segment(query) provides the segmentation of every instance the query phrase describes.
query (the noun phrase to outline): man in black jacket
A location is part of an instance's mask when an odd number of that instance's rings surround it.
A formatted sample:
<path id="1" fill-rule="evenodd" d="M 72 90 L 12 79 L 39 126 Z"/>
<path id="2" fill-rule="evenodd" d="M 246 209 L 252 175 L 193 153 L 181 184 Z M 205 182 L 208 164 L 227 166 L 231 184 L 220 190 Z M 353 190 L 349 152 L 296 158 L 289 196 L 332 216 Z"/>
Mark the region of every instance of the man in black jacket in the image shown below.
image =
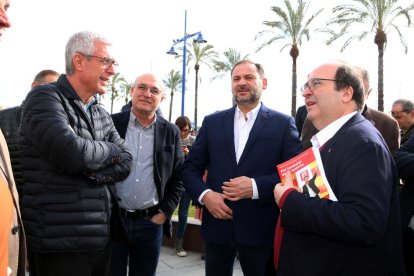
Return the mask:
<path id="1" fill-rule="evenodd" d="M 81 32 L 73 35 L 68 41 L 65 54 L 66 62 L 66 74 L 62 74 L 56 82 L 35 87 L 28 95 L 23 104 L 20 142 L 25 180 L 22 203 L 22 210 L 27 236 L 28 247 L 33 253 L 36 264 L 36 275 L 55 275 L 100 276 L 109 274 L 111 234 L 118 232 L 111 225 L 117 217 L 113 209 L 118 211 L 114 183 L 127 178 L 132 162 L 132 157 L 115 128 L 109 114 L 96 102 L 95 95 L 105 93 L 109 80 L 115 73 L 116 62 L 111 55 L 111 44 L 100 35 L 89 32 Z"/>
<path id="2" fill-rule="evenodd" d="M 9 149 L 11 162 L 14 178 L 19 196 L 21 201 L 22 195 L 22 191 L 24 184 L 22 174 L 22 166 L 20 150 L 19 143 L 19 130 L 21 115 L 22 106 L 17 106 L 9 108 L 0 111 L 0 127 L 4 135 Z M 58 79 L 59 73 L 53 70 L 41 70 L 35 77 L 33 81 L 31 86 L 32 88 L 38 85 L 54 82 Z"/>
<path id="3" fill-rule="evenodd" d="M 118 276 L 127 275 L 127 263 L 129 267 L 129 276 L 144 275 L 148 276 L 155 275 L 161 247 L 163 232 L 166 236 L 171 237 L 171 225 L 170 218 L 177 206 L 183 189 L 181 181 L 181 167 L 184 159 L 178 127 L 156 114 L 157 109 L 164 98 L 162 82 L 152 74 L 144 74 L 137 78 L 131 90 L 132 102 L 131 110 L 112 115 L 116 127 L 122 137 L 130 148 L 133 156 L 134 162 L 130 175 L 124 181 L 116 183 L 123 222 L 131 240 L 127 243 L 114 242 L 112 248 L 111 275 Z"/>

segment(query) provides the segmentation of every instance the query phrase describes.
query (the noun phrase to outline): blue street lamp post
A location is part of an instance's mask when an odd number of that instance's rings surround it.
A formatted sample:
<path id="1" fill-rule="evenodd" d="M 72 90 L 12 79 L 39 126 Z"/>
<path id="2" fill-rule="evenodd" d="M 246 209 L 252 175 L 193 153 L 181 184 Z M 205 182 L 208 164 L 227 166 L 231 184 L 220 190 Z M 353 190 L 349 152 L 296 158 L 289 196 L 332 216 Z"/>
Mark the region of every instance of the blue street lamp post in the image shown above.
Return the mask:
<path id="1" fill-rule="evenodd" d="M 186 61 L 187 49 L 186 47 L 187 43 L 187 39 L 197 36 L 197 38 L 193 40 L 195 41 L 193 42 L 202 43 L 206 43 L 207 41 L 203 39 L 201 32 L 197 32 L 192 34 L 187 34 L 187 11 L 185 11 L 184 30 L 184 37 L 180 39 L 177 39 L 173 41 L 174 43 L 171 47 L 167 54 L 176 55 L 178 55 L 174 48 L 179 43 L 183 42 L 183 54 L 182 75 L 182 99 L 181 112 L 181 116 L 184 116 L 185 110 L 185 96 L 186 74 Z"/>

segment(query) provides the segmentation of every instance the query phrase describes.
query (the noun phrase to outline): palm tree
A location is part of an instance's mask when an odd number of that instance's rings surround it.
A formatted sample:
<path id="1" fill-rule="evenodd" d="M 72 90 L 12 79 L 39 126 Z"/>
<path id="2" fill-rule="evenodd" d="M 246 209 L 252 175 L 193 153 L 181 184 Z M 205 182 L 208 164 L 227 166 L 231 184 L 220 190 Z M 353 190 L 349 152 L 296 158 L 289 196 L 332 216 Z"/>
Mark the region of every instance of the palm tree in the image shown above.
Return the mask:
<path id="1" fill-rule="evenodd" d="M 123 97 L 124 95 L 124 99 L 126 105 L 127 104 L 129 100 L 131 88 L 131 83 L 129 83 L 125 82 L 124 86 L 125 88 L 124 93 Z"/>
<path id="2" fill-rule="evenodd" d="M 214 81 L 215 79 L 224 77 L 226 72 L 227 73 L 229 72 L 233 69 L 234 65 L 243 60 L 247 59 L 249 55 L 241 56 L 240 52 L 232 48 L 229 48 L 229 49 L 223 52 L 224 59 L 216 60 L 212 60 L 214 69 L 217 73 L 217 75 L 213 76 L 211 80 Z M 232 104 L 234 107 L 235 103 L 234 97 L 232 99 Z"/>
<path id="3" fill-rule="evenodd" d="M 256 36 L 255 40 L 267 33 L 271 33 L 273 36 L 266 42 L 261 45 L 256 51 L 257 52 L 266 46 L 280 40 L 284 40 L 287 42 L 281 49 L 281 53 L 286 47 L 290 46 L 290 55 L 292 58 L 292 100 L 291 113 L 294 117 L 296 113 L 296 101 L 297 79 L 296 61 L 299 55 L 299 46 L 301 46 L 304 37 L 309 42 L 311 31 L 309 27 L 313 20 L 321 13 L 323 9 L 320 9 L 306 20 L 304 19 L 308 13 L 309 4 L 302 0 L 298 0 L 298 4 L 295 11 L 290 4 L 291 0 L 283 0 L 286 7 L 286 11 L 277 6 L 272 6 L 271 10 L 275 13 L 277 17 L 275 21 L 264 21 L 263 24 L 273 29 L 259 32 Z"/>
<path id="4" fill-rule="evenodd" d="M 348 4 L 340 5 L 333 8 L 333 18 L 327 22 L 329 26 L 335 24 L 342 28 L 338 33 L 330 29 L 322 29 L 331 34 L 331 38 L 327 42 L 328 45 L 342 37 L 348 36 L 341 49 L 341 53 L 352 42 L 356 40 L 361 40 L 375 33 L 374 42 L 377 46 L 378 50 L 378 110 L 384 111 L 384 97 L 383 82 L 384 78 L 383 71 L 383 59 L 385 47 L 387 43 L 387 34 L 392 30 L 397 32 L 406 54 L 408 50 L 406 42 L 399 28 L 396 23 L 396 19 L 402 17 L 406 19 L 408 27 L 411 25 L 410 11 L 414 10 L 414 3 L 405 8 L 397 5 L 399 0 L 352 0 L 354 5 Z"/>
<path id="5" fill-rule="evenodd" d="M 124 77 L 123 77 L 119 72 L 114 75 L 110 81 L 109 86 L 111 93 L 111 115 L 113 112 L 113 104 L 116 99 L 120 97 L 125 97 L 126 101 L 127 101 L 128 94 L 130 87 L 130 86 Z"/>
<path id="6" fill-rule="evenodd" d="M 173 69 L 166 75 L 167 79 L 163 80 L 163 82 L 166 88 L 170 89 L 171 93 L 170 92 L 171 99 L 170 97 L 169 121 L 171 122 L 172 113 L 173 101 L 174 92 L 180 89 L 181 89 L 181 87 L 182 77 L 180 72 Z"/>
<path id="7" fill-rule="evenodd" d="M 190 63 L 194 64 L 195 74 L 195 97 L 194 116 L 195 132 L 197 132 L 197 120 L 198 98 L 198 86 L 199 78 L 199 74 L 200 64 L 204 64 L 210 68 L 212 68 L 212 63 L 215 58 L 216 60 L 219 54 L 212 49 L 215 47 L 209 44 L 203 47 L 200 47 L 200 44 L 196 42 L 193 42 L 190 47 L 187 48 L 187 61 L 186 65 L 188 66 Z M 190 66 L 189 71 L 190 71 Z"/>
<path id="8" fill-rule="evenodd" d="M 229 72 L 233 69 L 234 65 L 243 60 L 247 59 L 249 55 L 241 56 L 241 53 L 236 50 L 232 48 L 230 48 L 223 52 L 224 59 L 220 59 L 212 60 L 214 70 L 218 73 L 218 74 L 213 77 L 212 80 L 219 78 L 225 77 L 225 73 Z"/>

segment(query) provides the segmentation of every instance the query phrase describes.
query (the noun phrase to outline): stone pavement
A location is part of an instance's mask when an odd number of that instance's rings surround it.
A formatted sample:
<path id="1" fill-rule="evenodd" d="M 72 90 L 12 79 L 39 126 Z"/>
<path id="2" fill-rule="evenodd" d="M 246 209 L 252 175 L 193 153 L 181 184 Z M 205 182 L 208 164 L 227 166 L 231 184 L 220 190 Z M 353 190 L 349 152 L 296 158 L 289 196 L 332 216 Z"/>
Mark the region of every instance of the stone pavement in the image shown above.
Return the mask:
<path id="1" fill-rule="evenodd" d="M 176 255 L 174 249 L 169 247 L 163 246 L 162 248 L 156 275 L 159 276 L 200 276 L 205 275 L 204 261 L 201 258 L 201 253 L 188 251 L 188 255 L 185 257 L 180 257 Z M 239 262 L 236 262 L 233 275 L 236 276 L 242 276 L 243 274 Z"/>
<path id="2" fill-rule="evenodd" d="M 188 251 L 188 255 L 185 257 L 180 257 L 176 255 L 174 249 L 169 247 L 164 246 L 161 248 L 161 252 L 156 274 L 158 276 L 200 276 L 205 275 L 204 262 L 201 258 L 201 253 Z M 234 270 L 233 276 L 242 276 L 243 274 L 239 262 L 236 262 Z M 28 271 L 25 276 L 29 276 Z"/>

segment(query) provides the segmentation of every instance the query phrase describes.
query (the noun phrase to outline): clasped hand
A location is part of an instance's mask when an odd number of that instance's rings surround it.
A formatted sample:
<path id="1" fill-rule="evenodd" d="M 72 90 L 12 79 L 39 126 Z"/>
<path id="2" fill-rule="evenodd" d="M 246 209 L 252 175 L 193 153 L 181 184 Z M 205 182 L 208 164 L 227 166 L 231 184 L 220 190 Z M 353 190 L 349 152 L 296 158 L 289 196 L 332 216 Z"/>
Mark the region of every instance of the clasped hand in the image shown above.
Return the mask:
<path id="1" fill-rule="evenodd" d="M 240 176 L 242 177 L 237 177 L 232 179 L 231 178 L 229 182 L 223 182 L 223 186 L 222 186 L 224 197 L 224 198 L 229 200 L 232 201 L 237 201 L 241 199 L 247 198 L 251 199 L 253 197 L 253 193 L 252 182 L 250 178 L 245 176 Z"/>

